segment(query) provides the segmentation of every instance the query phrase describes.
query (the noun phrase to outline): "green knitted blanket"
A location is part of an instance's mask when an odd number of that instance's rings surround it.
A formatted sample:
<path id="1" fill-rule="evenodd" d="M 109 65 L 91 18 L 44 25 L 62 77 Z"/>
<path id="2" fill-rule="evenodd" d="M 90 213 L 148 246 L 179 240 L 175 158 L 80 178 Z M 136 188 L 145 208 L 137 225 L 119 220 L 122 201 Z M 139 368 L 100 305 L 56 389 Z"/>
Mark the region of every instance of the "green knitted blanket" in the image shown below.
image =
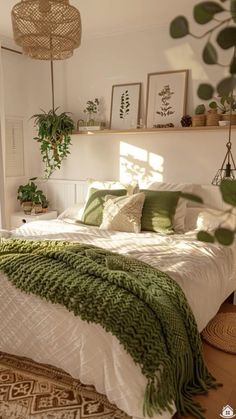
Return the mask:
<path id="1" fill-rule="evenodd" d="M 183 415 L 190 414 L 199 419 L 204 418 L 201 407 L 193 401 L 192 396 L 198 393 L 206 393 L 209 388 L 217 387 L 214 379 L 207 370 L 203 362 L 201 343 L 194 317 L 183 293 L 178 285 L 166 274 L 138 260 L 120 255 L 89 245 L 69 242 L 51 241 L 7 240 L 0 244 L 0 268 L 15 286 L 25 292 L 35 294 L 53 303 L 61 304 L 84 320 L 102 325 L 104 329 L 116 336 L 125 349 L 139 366 L 143 375 L 148 379 L 144 399 L 144 415 L 152 416 L 167 410 L 171 412 L 171 403 L 175 402 L 178 412 Z"/>

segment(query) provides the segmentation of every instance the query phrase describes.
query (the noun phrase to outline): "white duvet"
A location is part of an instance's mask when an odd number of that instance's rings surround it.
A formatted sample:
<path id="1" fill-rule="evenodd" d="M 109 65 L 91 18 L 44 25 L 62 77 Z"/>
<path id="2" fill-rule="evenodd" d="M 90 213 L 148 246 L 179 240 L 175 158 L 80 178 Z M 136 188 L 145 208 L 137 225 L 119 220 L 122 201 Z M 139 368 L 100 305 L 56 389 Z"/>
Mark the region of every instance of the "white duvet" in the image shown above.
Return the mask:
<path id="1" fill-rule="evenodd" d="M 143 398 L 146 385 L 146 379 L 130 357 L 112 334 L 106 332 L 99 325 L 89 324 L 70 313 L 62 306 L 51 304 L 35 296 L 25 294 L 14 288 L 5 275 L 0 273 L 0 351 L 30 357 L 36 361 L 54 365 L 63 369 L 86 384 L 93 384 L 99 392 L 106 394 L 110 401 L 134 418 L 143 418 L 142 411 Z M 204 328 L 211 318 L 215 315 L 223 301 L 236 289 L 236 247 L 226 248 L 198 242 L 194 239 L 194 234 L 164 236 L 154 233 L 143 233 L 139 234 L 112 232 L 63 222 L 59 220 L 53 221 L 40 221 L 27 224 L 15 231 L 14 236 L 20 238 L 55 239 L 74 240 L 92 244 L 137 258 L 168 273 L 182 288 L 194 313 L 200 331 Z M 170 413 L 165 413 L 161 416 L 156 414 L 155 418 L 170 419 Z"/>

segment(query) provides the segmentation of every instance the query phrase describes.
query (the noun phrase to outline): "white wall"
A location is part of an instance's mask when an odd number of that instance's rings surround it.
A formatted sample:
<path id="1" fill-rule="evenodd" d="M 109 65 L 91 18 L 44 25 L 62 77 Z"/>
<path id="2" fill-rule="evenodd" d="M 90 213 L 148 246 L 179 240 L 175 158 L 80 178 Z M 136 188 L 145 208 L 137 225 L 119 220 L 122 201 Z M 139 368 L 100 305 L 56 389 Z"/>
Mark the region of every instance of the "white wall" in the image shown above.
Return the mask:
<path id="1" fill-rule="evenodd" d="M 197 97 L 196 92 L 199 83 L 210 81 L 214 83 L 222 77 L 223 70 L 216 67 L 205 66 L 201 60 L 202 42 L 188 38 L 176 41 L 170 38 L 168 25 L 163 27 L 137 32 L 97 38 L 83 41 L 81 48 L 75 51 L 74 56 L 66 63 L 67 103 L 67 109 L 73 112 L 75 121 L 83 115 L 83 110 L 87 101 L 96 97 L 102 98 L 105 105 L 103 118 L 109 123 L 112 84 L 139 82 L 143 82 L 142 103 L 142 112 L 144 116 L 145 110 L 147 73 L 188 68 L 190 72 L 188 91 L 188 112 L 192 113 L 195 106 L 201 102 Z M 130 164 L 133 177 L 136 170 L 142 178 L 144 175 L 161 178 L 166 181 L 186 181 L 198 183 L 210 183 L 217 169 L 221 164 L 226 150 L 224 141 L 227 137 L 227 130 L 212 130 L 214 131 L 159 132 L 155 134 L 131 135 L 118 134 L 114 135 L 73 136 L 71 155 L 64 164 L 61 171 L 56 172 L 54 177 L 60 179 L 83 179 L 90 177 L 101 179 L 117 179 L 128 175 L 123 173 L 125 168 L 120 168 L 120 149 L 121 143 L 127 144 L 126 148 L 130 154 Z M 163 158 L 163 173 L 159 173 L 157 167 Z M 145 158 L 154 160 L 154 170 Z"/>
<path id="2" fill-rule="evenodd" d="M 17 190 L 19 185 L 28 181 L 29 178 L 35 176 L 41 176 L 42 170 L 42 165 L 40 152 L 38 143 L 33 139 L 36 133 L 31 116 L 36 113 L 40 113 L 42 108 L 47 111 L 52 108 L 51 99 L 50 63 L 33 60 L 21 55 L 2 50 L 3 76 L 4 80 L 5 102 L 5 117 L 17 117 L 24 120 L 24 142 L 25 164 L 25 176 L 19 177 L 7 177 L 5 181 L 7 225 L 9 225 L 10 214 L 19 208 L 19 204 L 16 199 Z M 55 96 L 56 106 L 60 106 L 63 111 L 65 104 L 65 89 L 64 62 L 55 64 L 55 84 L 56 94 Z"/>
<path id="3" fill-rule="evenodd" d="M 225 142 L 227 135 L 227 129 L 216 129 L 209 132 L 199 131 L 163 131 L 153 134 L 121 134 L 78 135 L 72 136 L 72 143 L 71 154 L 64 163 L 61 170 L 55 173 L 54 178 L 61 179 L 72 179 L 83 180 L 89 178 L 101 180 L 114 180 L 118 179 L 122 181 L 137 180 L 141 181 L 154 180 L 171 182 L 210 183 L 221 164 L 226 151 Z"/>

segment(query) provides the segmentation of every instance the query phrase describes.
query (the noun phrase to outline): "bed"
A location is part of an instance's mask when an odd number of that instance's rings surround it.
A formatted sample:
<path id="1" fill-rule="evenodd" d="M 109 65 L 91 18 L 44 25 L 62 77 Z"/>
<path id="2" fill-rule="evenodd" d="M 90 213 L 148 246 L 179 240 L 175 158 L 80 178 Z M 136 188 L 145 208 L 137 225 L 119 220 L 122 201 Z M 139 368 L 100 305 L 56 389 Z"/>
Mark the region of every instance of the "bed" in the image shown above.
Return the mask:
<path id="1" fill-rule="evenodd" d="M 146 385 L 146 379 L 116 338 L 111 333 L 107 333 L 101 326 L 87 323 L 66 310 L 63 306 L 48 303 L 36 296 L 23 293 L 13 287 L 5 275 L 0 273 L 0 308 L 1 312 L 0 335 L 0 350 L 7 353 L 28 357 L 38 362 L 54 365 L 63 369 L 86 384 L 93 384 L 99 393 L 106 394 L 110 402 L 115 404 L 134 419 L 143 419 L 143 397 Z M 101 230 L 97 227 L 90 227 L 67 222 L 63 220 L 41 221 L 26 224 L 13 232 L 12 236 L 16 238 L 44 240 L 48 239 L 76 241 L 87 243 L 133 257 L 147 263 L 164 271 L 179 284 L 185 294 L 194 314 L 200 333 L 217 311 L 222 303 L 236 288 L 236 246 L 226 247 L 198 242 L 194 231 L 183 234 L 166 235 L 149 232 L 143 232 L 139 234 Z M 161 415 L 155 415 L 154 419 L 171 419 L 171 414 L 166 412 Z"/>

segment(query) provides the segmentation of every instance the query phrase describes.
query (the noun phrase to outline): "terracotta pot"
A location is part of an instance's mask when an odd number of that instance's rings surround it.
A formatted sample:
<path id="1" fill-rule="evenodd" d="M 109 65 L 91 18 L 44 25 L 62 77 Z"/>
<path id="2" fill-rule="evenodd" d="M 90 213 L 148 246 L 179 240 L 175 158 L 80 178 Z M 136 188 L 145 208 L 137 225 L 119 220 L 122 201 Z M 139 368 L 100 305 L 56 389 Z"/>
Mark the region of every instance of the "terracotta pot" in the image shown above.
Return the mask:
<path id="1" fill-rule="evenodd" d="M 208 113 L 206 119 L 206 125 L 209 126 L 218 126 L 219 124 L 220 118 L 221 120 L 221 115 L 216 113 Z"/>
<path id="2" fill-rule="evenodd" d="M 42 213 L 42 205 L 40 204 L 34 204 L 34 210 L 35 214 Z"/>
<path id="3" fill-rule="evenodd" d="M 230 114 L 228 113 L 224 114 L 222 114 L 221 117 L 222 120 L 225 121 L 230 121 Z M 236 125 L 236 115 L 234 112 L 231 116 L 231 121 L 232 125 Z"/>
<path id="4" fill-rule="evenodd" d="M 48 207 L 44 208 L 42 208 L 42 213 L 47 213 L 48 211 Z"/>
<path id="5" fill-rule="evenodd" d="M 29 215 L 30 214 L 31 214 L 33 207 L 33 202 L 29 201 L 24 201 L 26 202 L 22 202 L 22 205 L 21 203 L 24 213 Z"/>
<path id="6" fill-rule="evenodd" d="M 204 114 L 199 114 L 201 115 L 196 115 L 192 116 L 192 126 L 194 127 L 201 126 L 205 126 L 206 122 L 206 115 Z"/>

